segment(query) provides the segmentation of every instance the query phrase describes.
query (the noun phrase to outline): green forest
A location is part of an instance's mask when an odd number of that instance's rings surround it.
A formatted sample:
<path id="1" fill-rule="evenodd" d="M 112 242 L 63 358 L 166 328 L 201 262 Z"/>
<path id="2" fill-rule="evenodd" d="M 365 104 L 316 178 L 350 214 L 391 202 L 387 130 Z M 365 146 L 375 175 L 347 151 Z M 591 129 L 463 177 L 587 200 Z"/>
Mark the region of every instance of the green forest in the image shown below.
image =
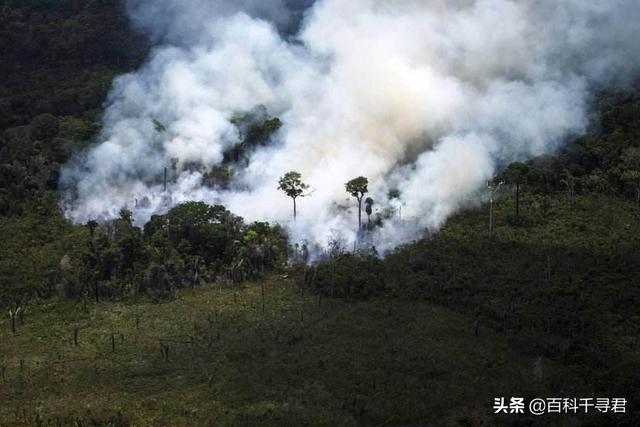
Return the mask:
<path id="1" fill-rule="evenodd" d="M 114 78 L 142 65 L 151 47 L 146 37 L 131 30 L 121 3 L 108 0 L 4 0 L 0 6 L 0 414 L 0 426 L 276 425 L 309 426 L 494 426 L 629 426 L 640 425 L 640 286 L 640 81 L 594 94 L 587 134 L 570 139 L 558 152 L 507 165 L 494 177 L 495 201 L 458 211 L 439 232 L 399 247 L 383 257 L 371 248 L 350 252 L 337 240 L 320 262 L 307 264 L 306 248 L 289 241 L 286 230 L 276 223 L 248 222 L 223 206 L 194 202 L 180 204 L 141 227 L 134 224 L 131 212 L 123 208 L 117 220 L 74 225 L 65 219 L 60 206 L 59 170 L 73 155 L 98 141 L 105 101 Z M 531 397 L 624 397 L 629 401 L 625 416 L 595 414 L 572 417 L 493 416 L 493 398 L 512 395 Z M 267 117 L 244 128 L 245 142 L 226 153 L 224 163 L 208 175 L 211 185 L 223 185 L 231 173 L 229 166 L 244 160 L 245 152 L 282 126 L 279 118 Z M 344 192 L 358 206 L 364 234 L 383 224 L 386 212 L 372 213 L 365 182 L 354 177 Z M 279 186 L 294 201 L 308 189 L 295 173 Z"/>

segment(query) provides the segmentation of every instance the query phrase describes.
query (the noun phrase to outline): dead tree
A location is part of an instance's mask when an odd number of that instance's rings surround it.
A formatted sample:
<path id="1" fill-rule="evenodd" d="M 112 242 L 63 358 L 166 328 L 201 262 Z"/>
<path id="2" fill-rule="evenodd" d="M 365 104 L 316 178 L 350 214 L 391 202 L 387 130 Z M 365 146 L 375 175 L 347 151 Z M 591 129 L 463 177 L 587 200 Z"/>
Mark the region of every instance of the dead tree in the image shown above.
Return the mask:
<path id="1" fill-rule="evenodd" d="M 489 181 L 487 184 L 487 189 L 488 187 L 490 193 L 489 202 L 489 230 L 490 234 L 493 234 L 495 227 L 494 201 L 494 197 L 498 190 L 504 183 L 503 181 L 497 182 L 493 182 Z"/>
<path id="2" fill-rule="evenodd" d="M 22 313 L 23 309 L 20 303 L 21 302 L 17 302 L 14 309 L 9 308 L 9 314 L 11 322 L 11 330 L 13 334 L 16 334 L 17 327 L 17 323 L 19 319 L 22 319 Z"/>

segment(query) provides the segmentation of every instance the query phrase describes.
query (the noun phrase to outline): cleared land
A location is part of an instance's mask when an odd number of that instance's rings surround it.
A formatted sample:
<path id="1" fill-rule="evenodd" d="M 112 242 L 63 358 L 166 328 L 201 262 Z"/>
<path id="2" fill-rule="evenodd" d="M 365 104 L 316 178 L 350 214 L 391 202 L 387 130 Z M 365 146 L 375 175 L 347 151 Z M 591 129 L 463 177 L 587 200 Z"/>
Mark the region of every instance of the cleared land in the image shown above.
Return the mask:
<path id="1" fill-rule="evenodd" d="M 57 301 L 29 307 L 23 323 L 14 336 L 6 319 L 0 326 L 3 377 L 0 389 L 0 425 L 22 425 L 84 422 L 143 425 L 416 425 L 414 420 L 422 420 L 423 425 L 469 425 L 488 420 L 494 396 L 531 395 L 558 388 L 560 379 L 572 375 L 551 362 L 522 356 L 510 349 L 505 338 L 482 326 L 476 338 L 474 320 L 422 302 L 399 302 L 381 298 L 351 304 L 302 294 L 288 279 L 274 277 L 265 284 L 264 314 L 262 308 L 262 288 L 259 283 L 232 289 L 183 290 L 174 301 L 163 303 L 139 302 L 135 304 L 105 303 L 84 308 L 82 302 Z M 569 393 L 577 384 L 567 383 L 561 386 Z"/>

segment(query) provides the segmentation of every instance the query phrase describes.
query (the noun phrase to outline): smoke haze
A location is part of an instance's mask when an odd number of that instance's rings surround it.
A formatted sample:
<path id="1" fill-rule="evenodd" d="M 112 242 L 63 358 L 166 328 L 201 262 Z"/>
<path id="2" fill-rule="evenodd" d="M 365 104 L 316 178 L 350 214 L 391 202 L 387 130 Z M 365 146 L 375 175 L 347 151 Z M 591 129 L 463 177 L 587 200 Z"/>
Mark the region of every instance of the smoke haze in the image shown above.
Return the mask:
<path id="1" fill-rule="evenodd" d="M 383 250 L 417 237 L 423 229 L 437 229 L 459 206 L 477 201 L 481 190 L 499 165 L 556 150 L 565 139 L 585 131 L 590 93 L 594 89 L 635 76 L 640 56 L 640 9 L 635 0 L 522 0 L 350 0 L 286 1 L 129 0 L 128 9 L 134 26 L 147 32 L 157 44 L 145 65 L 136 72 L 119 77 L 113 84 L 103 122 L 102 142 L 69 163 L 62 173 L 65 215 L 75 222 L 116 217 L 123 206 L 131 208 L 139 224 L 183 201 L 198 200 L 221 204 L 249 220 L 268 220 L 288 224 L 294 238 L 323 246 L 336 232 L 347 241 L 354 241 L 357 222 L 355 203 L 345 191 L 344 182 L 360 175 L 368 176 L 375 209 L 402 208 L 403 219 L 394 214 L 375 235 L 374 243 Z M 224 152 L 242 142 L 232 117 L 265 106 L 270 116 L 278 116 L 284 123 L 271 142 L 252 151 L 247 167 L 239 167 L 229 189 L 212 188 L 202 185 L 203 173 L 222 162 Z M 277 190 L 277 179 L 289 170 L 298 170 L 315 192 L 299 202 L 300 217 L 293 224 L 291 200 Z M 162 178 L 165 166 L 172 170 L 168 191 L 164 193 Z M 389 189 L 400 189 L 401 199 L 388 201 Z M 154 119 L 167 126 L 165 133 L 155 130 Z"/>

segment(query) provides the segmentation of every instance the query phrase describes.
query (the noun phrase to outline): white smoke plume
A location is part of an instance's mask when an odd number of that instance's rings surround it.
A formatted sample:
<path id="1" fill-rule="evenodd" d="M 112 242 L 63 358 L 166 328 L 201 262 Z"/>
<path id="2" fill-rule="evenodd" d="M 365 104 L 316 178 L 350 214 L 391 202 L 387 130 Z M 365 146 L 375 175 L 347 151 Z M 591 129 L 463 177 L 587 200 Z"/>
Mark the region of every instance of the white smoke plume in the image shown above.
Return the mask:
<path id="1" fill-rule="evenodd" d="M 132 208 L 139 223 L 181 201 L 198 200 L 221 204 L 249 220 L 268 220 L 288 224 L 295 239 L 323 246 L 336 230 L 346 241 L 354 241 L 357 221 L 354 201 L 345 191 L 344 182 L 362 174 L 370 179 L 370 194 L 379 209 L 402 205 L 402 219 L 396 214 L 375 234 L 375 244 L 383 250 L 418 236 L 422 229 L 437 229 L 457 208 L 475 199 L 500 164 L 554 151 L 566 139 L 585 130 L 591 90 L 632 77 L 640 63 L 640 8 L 635 0 L 319 0 L 315 2 L 276 0 L 211 1 L 201 0 L 129 0 L 132 23 L 148 32 L 157 43 L 143 68 L 115 80 L 107 105 L 100 143 L 69 164 L 63 172 L 62 183 L 67 190 L 63 203 L 67 217 L 76 222 L 116 217 L 121 207 Z M 264 105 L 270 116 L 278 116 L 284 124 L 270 143 L 253 151 L 246 167 L 239 167 L 230 188 L 209 188 L 202 183 L 203 173 L 222 162 L 224 152 L 242 142 L 232 117 Z M 276 189 L 278 178 L 289 170 L 298 170 L 315 191 L 299 202 L 300 217 L 292 223 L 292 201 Z M 168 191 L 163 191 L 163 170 L 171 170 Z M 400 200 L 388 201 L 387 191 L 400 189 Z M 155 130 L 154 119 L 165 125 L 165 133 Z"/>

